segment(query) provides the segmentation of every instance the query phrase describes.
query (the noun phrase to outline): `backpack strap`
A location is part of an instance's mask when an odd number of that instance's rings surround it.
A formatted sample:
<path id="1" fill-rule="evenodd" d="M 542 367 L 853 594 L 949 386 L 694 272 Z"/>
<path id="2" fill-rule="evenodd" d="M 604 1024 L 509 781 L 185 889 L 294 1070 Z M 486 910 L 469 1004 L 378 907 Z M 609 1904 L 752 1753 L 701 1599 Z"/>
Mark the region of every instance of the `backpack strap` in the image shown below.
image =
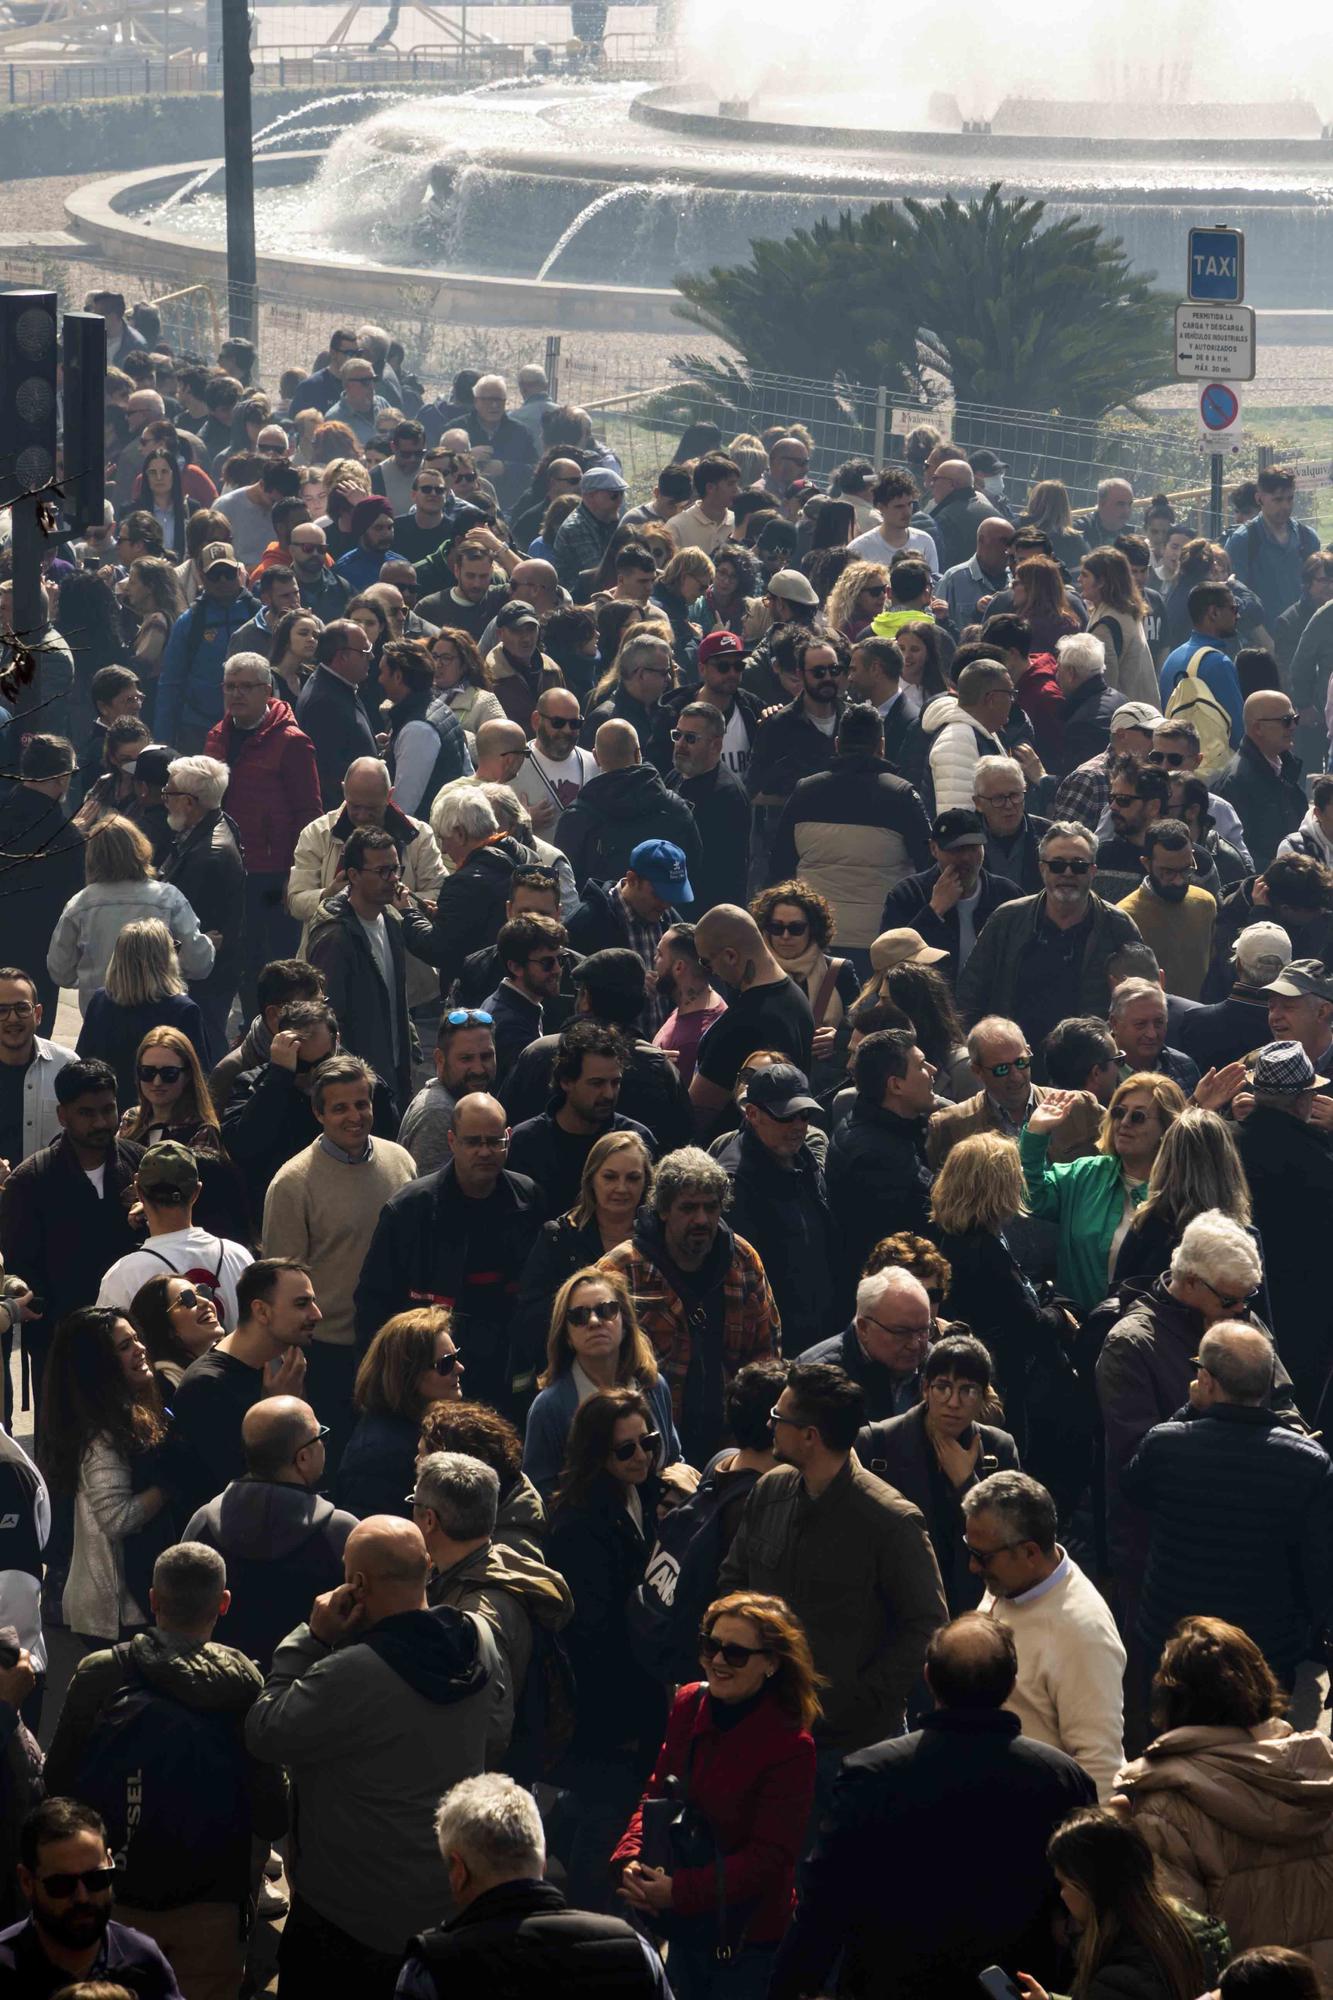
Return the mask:
<path id="1" fill-rule="evenodd" d="M 828 1005 L 832 997 L 842 970 L 848 961 L 842 958 L 834 957 L 829 959 L 825 974 L 811 1003 L 816 1025 L 821 1023 Z"/>

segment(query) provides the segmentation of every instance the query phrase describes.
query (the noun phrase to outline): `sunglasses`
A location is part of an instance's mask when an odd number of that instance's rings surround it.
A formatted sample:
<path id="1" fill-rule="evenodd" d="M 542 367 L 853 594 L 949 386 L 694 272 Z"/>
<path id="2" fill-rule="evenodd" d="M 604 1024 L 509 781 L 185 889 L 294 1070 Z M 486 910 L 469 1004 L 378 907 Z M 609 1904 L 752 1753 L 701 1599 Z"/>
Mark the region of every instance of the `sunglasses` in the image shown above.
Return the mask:
<path id="1" fill-rule="evenodd" d="M 991 1065 L 981 1065 L 991 1074 L 997 1078 L 1004 1078 L 1013 1071 L 1026 1073 L 1030 1068 L 1032 1059 L 1030 1054 L 1014 1059 L 1010 1062 L 1004 1062 Z"/>
<path id="2" fill-rule="evenodd" d="M 1151 750 L 1149 756 L 1148 761 L 1159 768 L 1163 767 L 1174 770 L 1180 768 L 1186 761 L 1186 753 Z"/>
<path id="3" fill-rule="evenodd" d="M 455 1350 L 449 1353 L 434 1359 L 431 1365 L 431 1371 L 445 1377 L 453 1375 L 461 1357 Z"/>
<path id="4" fill-rule="evenodd" d="M 1062 856 L 1043 860 L 1043 864 L 1053 875 L 1062 876 L 1068 872 L 1077 877 L 1087 876 L 1094 864 L 1088 859 L 1069 859 Z"/>
<path id="5" fill-rule="evenodd" d="M 824 664 L 811 667 L 807 667 L 805 671 L 808 677 L 816 680 L 837 679 L 843 672 L 842 666 L 835 664 Z"/>
<path id="6" fill-rule="evenodd" d="M 483 1026 L 489 1028 L 493 1026 L 493 1015 L 482 1009 L 455 1008 L 443 1017 L 447 1025 L 457 1028 L 467 1025 Z"/>
<path id="7" fill-rule="evenodd" d="M 169 1084 L 173 1084 L 179 1081 L 185 1073 L 183 1064 L 168 1064 L 160 1065 L 140 1064 L 137 1068 L 138 1079 L 142 1082 L 160 1081 Z"/>
<path id="8" fill-rule="evenodd" d="M 701 734 L 677 728 L 670 732 L 671 740 L 678 743 L 682 742 L 688 745 L 693 745 L 702 740 Z"/>
<path id="9" fill-rule="evenodd" d="M 701 1659 L 707 1662 L 720 1658 L 727 1666 L 737 1670 L 743 1669 L 753 1657 L 761 1656 L 766 1649 L 748 1647 L 738 1643 L 720 1641 L 707 1632 L 700 1634 L 699 1651 Z"/>
<path id="10" fill-rule="evenodd" d="M 661 1441 L 661 1434 L 656 1431 L 647 1431 L 638 1438 L 625 1441 L 612 1447 L 612 1454 L 620 1463 L 628 1463 L 639 1453 L 650 1458 L 654 1456 Z"/>
<path id="11" fill-rule="evenodd" d="M 809 926 L 807 921 L 785 922 L 771 920 L 765 927 L 768 935 L 776 937 L 800 937 L 807 934 Z"/>
<path id="12" fill-rule="evenodd" d="M 197 1309 L 201 1302 L 214 1303 L 211 1297 L 203 1298 L 200 1292 L 191 1287 L 186 1287 L 177 1297 L 170 1309 L 182 1308 L 193 1311 Z"/>
<path id="13" fill-rule="evenodd" d="M 419 483 L 414 487 L 419 496 L 426 497 L 441 497 L 447 492 L 447 488 L 442 484 L 423 485 Z"/>
<path id="14" fill-rule="evenodd" d="M 864 587 L 862 594 L 866 594 L 882 597 L 887 594 L 887 585 L 875 583 Z"/>
<path id="15" fill-rule="evenodd" d="M 582 717 L 567 718 L 548 715 L 543 712 L 542 719 L 550 729 L 574 731 L 580 729 Z"/>
<path id="16" fill-rule="evenodd" d="M 1257 718 L 1260 722 L 1277 725 L 1284 728 L 1293 726 L 1298 722 L 1299 718 L 1295 711 L 1286 714 Z"/>
<path id="17" fill-rule="evenodd" d="M 1128 1108 L 1124 1107 L 1112 1107 L 1107 1114 L 1113 1124 L 1125 1123 L 1132 1127 L 1144 1126 L 1152 1115 L 1141 1107 Z"/>
<path id="18" fill-rule="evenodd" d="M 87 1893 L 91 1895 L 110 1889 L 114 1883 L 116 1871 L 113 1867 L 105 1865 L 100 1867 L 72 1873 L 55 1873 L 37 1878 L 48 1895 L 57 1900 L 72 1899 L 81 1883 Z"/>
<path id="19" fill-rule="evenodd" d="M 570 1324 L 583 1329 L 592 1323 L 603 1324 L 619 1319 L 622 1309 L 619 1300 L 613 1299 L 589 1304 L 573 1306 L 568 1309 L 567 1317 Z"/>

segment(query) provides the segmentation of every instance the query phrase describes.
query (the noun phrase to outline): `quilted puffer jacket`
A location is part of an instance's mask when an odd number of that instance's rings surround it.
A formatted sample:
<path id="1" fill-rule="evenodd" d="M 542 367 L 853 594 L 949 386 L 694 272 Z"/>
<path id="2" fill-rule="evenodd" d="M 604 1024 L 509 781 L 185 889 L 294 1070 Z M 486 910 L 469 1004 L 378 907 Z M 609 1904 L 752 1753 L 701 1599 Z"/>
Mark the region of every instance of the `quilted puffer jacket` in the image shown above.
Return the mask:
<path id="1" fill-rule="evenodd" d="M 1287 1722 L 1275 1719 L 1250 1727 L 1184 1727 L 1166 1732 L 1120 1774 L 1115 1791 L 1128 1798 L 1132 1816 L 1158 1858 L 1166 1890 L 1197 1910 L 1222 1918 L 1237 1952 L 1262 1944 L 1281 1945 L 1310 1954 L 1323 1980 L 1333 1975 L 1333 1745 L 1317 1731 L 1296 1733 Z"/>

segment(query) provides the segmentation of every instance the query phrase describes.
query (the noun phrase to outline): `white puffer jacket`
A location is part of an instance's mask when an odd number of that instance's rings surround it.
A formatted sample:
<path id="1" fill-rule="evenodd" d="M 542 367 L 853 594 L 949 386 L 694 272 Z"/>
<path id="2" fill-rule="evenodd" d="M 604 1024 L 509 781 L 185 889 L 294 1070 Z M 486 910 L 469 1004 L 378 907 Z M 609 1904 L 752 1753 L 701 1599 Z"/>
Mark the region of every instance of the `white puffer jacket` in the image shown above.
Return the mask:
<path id="1" fill-rule="evenodd" d="M 1008 755 L 1000 738 L 979 727 L 961 707 L 954 694 L 937 695 L 927 706 L 922 717 L 922 731 L 933 740 L 928 756 L 937 814 L 954 807 L 973 808 L 974 768 L 983 754 Z"/>

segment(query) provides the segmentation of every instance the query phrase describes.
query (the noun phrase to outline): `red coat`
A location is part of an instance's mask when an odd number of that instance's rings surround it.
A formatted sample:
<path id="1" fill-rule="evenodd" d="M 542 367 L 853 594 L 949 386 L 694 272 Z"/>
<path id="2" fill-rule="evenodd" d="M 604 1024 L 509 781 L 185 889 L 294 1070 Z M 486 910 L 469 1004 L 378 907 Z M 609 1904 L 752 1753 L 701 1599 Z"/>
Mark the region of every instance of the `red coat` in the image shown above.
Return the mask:
<path id="1" fill-rule="evenodd" d="M 1038 753 L 1046 767 L 1059 767 L 1064 733 L 1064 699 L 1057 680 L 1055 655 L 1035 651 L 1030 657 L 1027 668 L 1015 684 L 1015 697 L 1031 723 Z"/>
<path id="2" fill-rule="evenodd" d="M 272 697 L 257 731 L 236 731 L 229 716 L 213 726 L 205 741 L 205 753 L 229 765 L 232 774 L 225 798 L 225 810 L 238 827 L 247 874 L 285 873 L 291 866 L 296 840 L 304 827 L 323 812 L 314 745 L 298 725 L 288 702 Z"/>
<path id="3" fill-rule="evenodd" d="M 711 1705 L 697 1683 L 679 1690 L 668 1721 L 665 1739 L 644 1794 L 645 1798 L 663 1797 L 667 1777 L 688 1777 L 689 1797 L 705 1814 L 722 1847 L 727 1906 L 760 1900 L 744 1936 L 749 1943 L 776 1943 L 787 1930 L 794 1906 L 794 1869 L 804 1847 L 814 1792 L 816 1764 L 813 1738 L 767 1695 L 745 1719 L 723 1733 L 711 1721 Z M 681 1915 L 707 1915 L 717 1908 L 716 1870 L 710 1866 L 673 1871 L 672 1910 Z M 641 1852 L 641 1806 L 636 1811 L 612 1858 L 615 1875 Z M 697 1739 L 692 1766 L 689 1747 Z"/>

